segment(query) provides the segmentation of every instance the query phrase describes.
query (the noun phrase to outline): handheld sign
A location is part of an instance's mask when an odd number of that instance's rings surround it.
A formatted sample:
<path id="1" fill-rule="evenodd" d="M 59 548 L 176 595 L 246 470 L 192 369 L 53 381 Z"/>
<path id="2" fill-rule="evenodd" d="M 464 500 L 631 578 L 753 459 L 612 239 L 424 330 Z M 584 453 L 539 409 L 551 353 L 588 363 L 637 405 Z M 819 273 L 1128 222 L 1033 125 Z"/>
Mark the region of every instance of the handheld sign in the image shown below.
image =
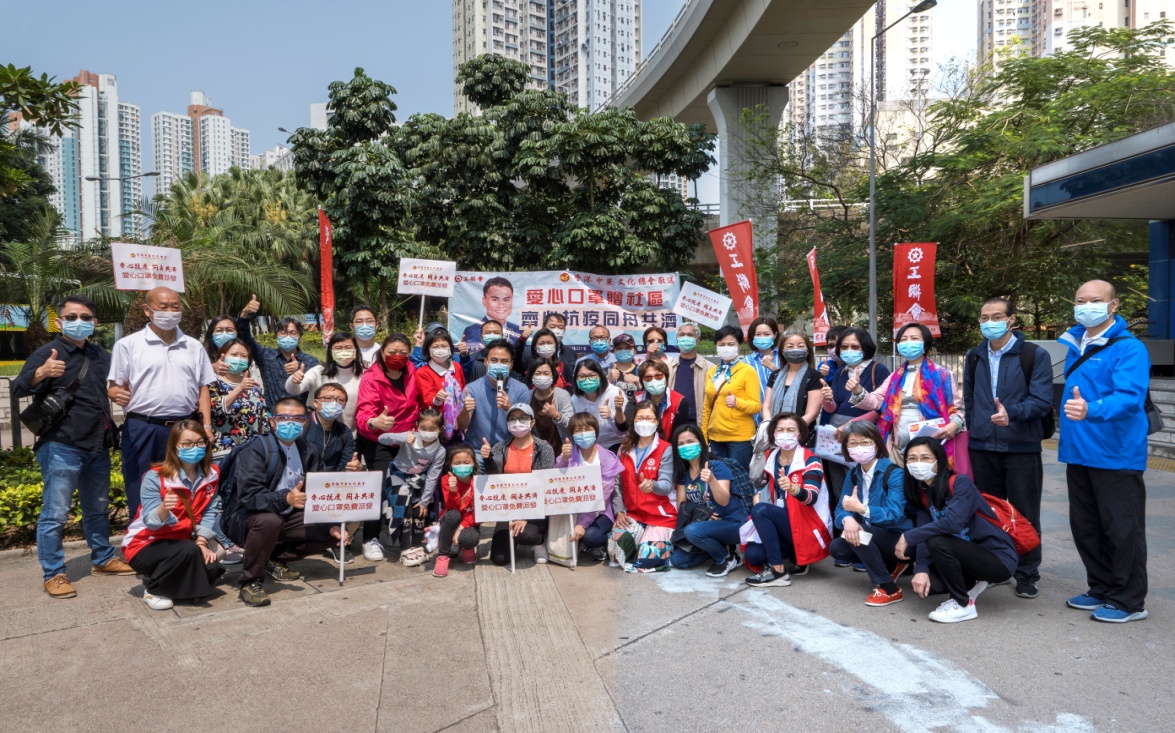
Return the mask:
<path id="1" fill-rule="evenodd" d="M 341 537 L 345 531 L 345 523 L 379 519 L 382 500 L 382 473 L 374 471 L 362 472 L 314 472 L 306 474 L 304 488 L 306 499 L 303 520 L 305 524 L 324 523 L 339 524 Z M 339 585 L 344 583 L 344 562 L 339 562 Z"/>
<path id="2" fill-rule="evenodd" d="M 672 312 L 685 318 L 702 324 L 715 329 L 721 328 L 725 324 L 727 316 L 732 305 L 732 299 L 717 293 L 687 282 L 682 285 L 681 292 Z"/>
<path id="3" fill-rule="evenodd" d="M 401 258 L 399 262 L 399 272 L 397 290 L 398 294 L 421 296 L 421 302 L 419 324 L 422 328 L 426 297 L 432 296 L 449 298 L 453 296 L 455 282 L 456 262 L 405 258 Z"/>
<path id="4" fill-rule="evenodd" d="M 119 290 L 149 290 L 163 286 L 179 292 L 185 291 L 181 253 L 179 249 L 119 242 L 111 242 L 111 248 L 115 286 Z"/>

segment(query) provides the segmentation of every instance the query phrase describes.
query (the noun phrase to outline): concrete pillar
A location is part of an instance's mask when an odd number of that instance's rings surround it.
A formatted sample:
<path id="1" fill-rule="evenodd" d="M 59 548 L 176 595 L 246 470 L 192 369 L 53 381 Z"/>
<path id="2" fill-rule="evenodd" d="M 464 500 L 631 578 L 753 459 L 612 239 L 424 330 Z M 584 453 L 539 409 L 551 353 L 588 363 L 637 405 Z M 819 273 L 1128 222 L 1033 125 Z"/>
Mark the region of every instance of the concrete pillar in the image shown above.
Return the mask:
<path id="1" fill-rule="evenodd" d="M 1150 300 L 1148 309 L 1149 335 L 1152 339 L 1170 339 L 1175 338 L 1173 330 L 1175 323 L 1175 302 L 1171 297 L 1172 286 L 1175 282 L 1175 260 L 1172 256 L 1175 251 L 1175 222 L 1168 220 L 1150 222 L 1149 233 L 1149 264 L 1148 295 Z"/>
<path id="2" fill-rule="evenodd" d="M 768 110 L 767 124 L 777 129 L 788 98 L 788 88 L 782 85 L 762 86 L 716 87 L 707 95 L 707 104 L 715 119 L 718 133 L 720 193 L 720 225 L 724 226 L 751 217 L 745 204 L 751 198 L 745 181 L 746 159 L 748 149 L 747 132 L 743 124 L 743 111 L 763 104 Z"/>

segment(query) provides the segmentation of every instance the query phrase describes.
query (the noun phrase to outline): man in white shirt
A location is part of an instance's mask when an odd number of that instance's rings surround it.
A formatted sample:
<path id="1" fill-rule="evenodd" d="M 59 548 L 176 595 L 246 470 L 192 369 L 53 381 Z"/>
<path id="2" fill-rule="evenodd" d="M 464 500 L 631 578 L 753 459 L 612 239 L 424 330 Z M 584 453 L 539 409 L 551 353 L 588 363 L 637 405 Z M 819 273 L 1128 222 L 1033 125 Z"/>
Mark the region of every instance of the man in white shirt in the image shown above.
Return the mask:
<path id="1" fill-rule="evenodd" d="M 109 398 L 124 409 L 126 417 L 122 430 L 122 466 L 130 518 L 135 517 L 140 501 L 140 486 L 142 477 L 152 464 L 164 460 L 169 431 L 175 422 L 191 418 L 198 410 L 201 423 L 211 440 L 212 428 L 208 385 L 216 379 L 207 353 L 200 342 L 183 334 L 177 327 L 183 315 L 179 294 L 170 288 L 160 287 L 148 292 L 143 308 L 149 323 L 145 328 L 118 341 L 112 353 L 107 392 Z"/>
<path id="2" fill-rule="evenodd" d="M 379 359 L 380 344 L 375 340 L 378 324 L 374 310 L 368 305 L 358 305 L 352 309 L 350 322 L 352 331 L 355 335 L 358 347 L 365 366 L 371 366 Z"/>

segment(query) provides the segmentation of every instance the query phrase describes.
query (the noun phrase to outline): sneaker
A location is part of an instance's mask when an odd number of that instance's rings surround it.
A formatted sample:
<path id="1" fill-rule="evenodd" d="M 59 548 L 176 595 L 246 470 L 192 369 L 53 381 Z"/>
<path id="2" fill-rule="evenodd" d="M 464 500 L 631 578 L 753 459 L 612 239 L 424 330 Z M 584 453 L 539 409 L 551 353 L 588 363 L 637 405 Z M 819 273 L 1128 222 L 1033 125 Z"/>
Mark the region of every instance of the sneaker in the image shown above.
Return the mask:
<path id="1" fill-rule="evenodd" d="M 1000 586 L 1010 584 L 1011 584 L 1013 579 L 1014 578 L 1010 577 L 1004 580 L 996 582 L 991 582 L 990 585 L 992 587 Z"/>
<path id="2" fill-rule="evenodd" d="M 44 581 L 44 589 L 47 594 L 54 598 L 64 599 L 76 597 L 76 591 L 69 581 L 65 573 L 60 573 Z"/>
<path id="3" fill-rule="evenodd" d="M 539 545 L 535 545 L 533 551 L 535 564 L 547 564 L 549 560 L 549 555 L 546 546 L 541 544 Z"/>
<path id="4" fill-rule="evenodd" d="M 790 571 L 790 575 L 794 577 L 804 576 L 808 574 L 809 570 L 809 565 L 794 566 Z"/>
<path id="5" fill-rule="evenodd" d="M 442 578 L 447 576 L 449 570 L 450 558 L 446 555 L 439 555 L 435 561 L 432 573 L 434 577 Z"/>
<path id="6" fill-rule="evenodd" d="M 384 559 L 383 547 L 377 537 L 364 542 L 362 546 L 362 552 L 365 559 L 369 561 L 380 561 Z"/>
<path id="7" fill-rule="evenodd" d="M 739 565 L 739 560 L 736 554 L 728 552 L 727 558 L 723 561 L 719 563 L 714 563 L 706 572 L 707 576 L 716 578 L 725 576 Z"/>
<path id="8" fill-rule="evenodd" d="M 247 605 L 253 607 L 260 607 L 270 605 L 270 600 L 264 588 L 261 580 L 255 580 L 241 587 L 239 594 L 239 599 Z"/>
<path id="9" fill-rule="evenodd" d="M 1066 601 L 1066 605 L 1072 608 L 1079 610 L 1094 611 L 1105 605 L 1105 601 L 1088 594 L 1083 594 L 1071 598 Z"/>
<path id="10" fill-rule="evenodd" d="M 335 547 L 328 547 L 324 554 L 327 560 L 337 567 L 341 564 L 345 565 L 353 563 L 355 559 L 354 554 L 345 548 Z"/>
<path id="11" fill-rule="evenodd" d="M 853 563 L 852 565 L 854 572 L 867 572 L 866 566 L 862 563 Z"/>
<path id="12" fill-rule="evenodd" d="M 225 553 L 220 562 L 221 564 L 226 566 L 233 565 L 237 565 L 243 563 L 243 554 L 229 551 L 226 549 Z"/>
<path id="13" fill-rule="evenodd" d="M 889 605 L 904 600 L 904 595 L 900 587 L 893 593 L 889 593 L 880 587 L 876 587 L 866 600 L 865 605 L 873 607 L 880 607 Z"/>
<path id="14" fill-rule="evenodd" d="M 423 548 L 419 547 L 412 547 L 405 550 L 401 553 L 400 562 L 406 567 L 415 567 L 424 563 L 427 557 Z"/>
<path id="15" fill-rule="evenodd" d="M 853 564 L 846 561 L 834 560 L 834 567 L 839 568 L 845 568 L 849 567 Z"/>
<path id="16" fill-rule="evenodd" d="M 294 581 L 300 579 L 300 572 L 292 570 L 284 563 L 277 561 L 271 560 L 266 562 L 265 567 L 265 573 L 271 576 L 274 580 L 281 581 Z"/>
<path id="17" fill-rule="evenodd" d="M 929 614 L 930 620 L 942 623 L 954 623 L 974 619 L 978 616 L 973 599 L 965 607 L 960 605 L 953 599 L 949 599 L 943 603 L 934 611 Z"/>
<path id="18" fill-rule="evenodd" d="M 472 549 L 461 549 L 460 554 L 461 560 L 463 564 L 472 565 L 477 563 L 477 555 L 476 550 L 471 548 Z"/>
<path id="19" fill-rule="evenodd" d="M 1144 609 L 1136 612 L 1131 612 L 1119 609 L 1110 604 L 1106 604 L 1093 611 L 1091 617 L 1093 620 L 1112 623 L 1125 623 L 1137 620 L 1141 620 L 1148 617 L 1148 611 Z"/>
<path id="20" fill-rule="evenodd" d="M 113 557 L 105 563 L 101 565 L 92 565 L 91 571 L 91 575 L 96 576 L 118 576 L 135 575 L 136 571 L 124 561 L 117 557 Z"/>
<path id="21" fill-rule="evenodd" d="M 981 580 L 976 582 L 968 594 L 972 602 L 983 592 L 989 587 L 994 584 Z"/>
<path id="22" fill-rule="evenodd" d="M 153 595 L 148 592 L 144 592 L 143 599 L 144 603 L 152 610 L 160 611 L 172 609 L 174 604 L 172 600 L 161 596 L 157 596 Z"/>
<path id="23" fill-rule="evenodd" d="M 603 547 L 588 548 L 581 542 L 578 546 L 578 553 L 580 558 L 589 559 L 593 560 L 597 562 L 602 562 L 608 559 L 607 549 Z"/>
<path id="24" fill-rule="evenodd" d="M 1015 595 L 1021 598 L 1030 599 L 1035 599 L 1038 595 L 1038 590 L 1034 582 L 1024 578 L 1017 579 L 1015 590 Z"/>
<path id="25" fill-rule="evenodd" d="M 891 574 L 891 578 L 895 583 L 898 578 L 902 576 L 910 566 L 908 563 L 899 562 L 894 568 Z"/>
<path id="26" fill-rule="evenodd" d="M 791 585 L 791 578 L 787 572 L 778 573 L 769 565 L 759 573 L 745 579 L 746 583 L 751 586 L 760 588 L 765 587 L 785 587 Z"/>

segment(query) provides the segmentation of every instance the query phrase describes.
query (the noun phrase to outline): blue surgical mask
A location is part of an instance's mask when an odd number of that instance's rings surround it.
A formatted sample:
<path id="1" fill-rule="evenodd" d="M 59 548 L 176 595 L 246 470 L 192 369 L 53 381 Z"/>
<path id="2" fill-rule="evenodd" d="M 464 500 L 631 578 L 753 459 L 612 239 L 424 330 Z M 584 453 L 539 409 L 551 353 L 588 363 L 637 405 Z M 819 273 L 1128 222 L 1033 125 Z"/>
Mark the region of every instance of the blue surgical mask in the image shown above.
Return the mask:
<path id="1" fill-rule="evenodd" d="M 840 357 L 846 365 L 855 366 L 863 361 L 864 356 L 863 351 L 857 350 L 849 350 L 840 352 Z"/>
<path id="2" fill-rule="evenodd" d="M 603 355 L 609 350 L 609 342 L 606 340 L 593 340 L 591 343 L 591 348 L 594 353 L 598 355 Z"/>
<path id="3" fill-rule="evenodd" d="M 500 340 L 501 336 L 498 334 L 483 334 L 482 337 L 482 343 L 486 346 L 492 345 L 494 343 Z"/>
<path id="4" fill-rule="evenodd" d="M 998 340 L 1004 336 L 1008 330 L 1008 325 L 1007 321 L 989 321 L 980 324 L 981 332 L 984 338 L 993 341 Z"/>
<path id="5" fill-rule="evenodd" d="M 701 453 L 701 447 L 700 443 L 693 443 L 689 444 L 678 446 L 677 451 L 678 455 L 682 460 L 691 461 L 700 457 Z"/>
<path id="6" fill-rule="evenodd" d="M 770 337 L 759 336 L 754 338 L 752 341 L 754 348 L 761 351 L 769 349 L 773 347 L 775 342 L 774 338 Z"/>
<path id="7" fill-rule="evenodd" d="M 617 361 L 621 363 L 629 363 L 633 361 L 635 355 L 632 350 L 620 350 L 614 352 Z"/>
<path id="8" fill-rule="evenodd" d="M 920 341 L 903 341 L 898 344 L 897 349 L 899 354 L 905 359 L 909 361 L 914 360 L 920 357 L 924 354 L 924 342 Z"/>
<path id="9" fill-rule="evenodd" d="M 275 431 L 278 438 L 287 442 L 292 442 L 301 435 L 303 427 L 301 423 L 290 421 L 280 421 L 276 423 Z"/>
<path id="10" fill-rule="evenodd" d="M 344 413 L 344 406 L 336 402 L 324 402 L 319 411 L 321 418 L 332 421 L 337 419 Z"/>
<path id="11" fill-rule="evenodd" d="M 376 335 L 377 329 L 376 325 L 372 324 L 362 324 L 355 327 L 355 333 L 358 338 L 365 340 L 373 339 Z"/>
<path id="12" fill-rule="evenodd" d="M 206 454 L 206 448 L 203 446 L 183 448 L 178 449 L 177 454 L 181 462 L 186 464 L 193 465 L 202 461 Z"/>
<path id="13" fill-rule="evenodd" d="M 280 349 L 286 352 L 291 352 L 299 345 L 299 338 L 292 336 L 279 336 L 277 339 L 277 344 Z"/>
<path id="14" fill-rule="evenodd" d="M 236 338 L 236 333 L 221 332 L 217 332 L 212 335 L 213 344 L 219 349 L 230 341 Z"/>
<path id="15" fill-rule="evenodd" d="M 509 376 L 510 368 L 508 365 L 500 364 L 492 364 L 487 366 L 487 373 L 489 377 L 495 380 L 501 380 L 505 379 Z"/>
<path id="16" fill-rule="evenodd" d="M 575 433 L 573 436 L 573 440 L 578 447 L 582 449 L 587 449 L 592 447 L 596 442 L 596 436 L 595 432 L 589 431 Z"/>
<path id="17" fill-rule="evenodd" d="M 241 374 L 249 367 L 249 360 L 243 357 L 227 356 L 224 360 L 229 369 L 232 374 Z"/>
<path id="18" fill-rule="evenodd" d="M 73 321 L 62 321 L 61 330 L 66 336 L 79 341 L 87 339 L 94 332 L 94 321 L 87 322 L 78 319 Z"/>
<path id="19" fill-rule="evenodd" d="M 681 352 L 690 353 L 696 348 L 697 340 L 695 337 L 689 336 L 678 336 L 677 341 L 678 347 Z"/>
<path id="20" fill-rule="evenodd" d="M 1075 306 L 1074 311 L 1075 319 L 1078 323 L 1087 328 L 1094 328 L 1102 324 L 1110 317 L 1108 311 L 1109 303 L 1101 303 L 1088 303 Z"/>
<path id="21" fill-rule="evenodd" d="M 645 389 L 648 394 L 655 396 L 664 394 L 666 387 L 666 379 L 651 379 L 644 382 Z"/>

